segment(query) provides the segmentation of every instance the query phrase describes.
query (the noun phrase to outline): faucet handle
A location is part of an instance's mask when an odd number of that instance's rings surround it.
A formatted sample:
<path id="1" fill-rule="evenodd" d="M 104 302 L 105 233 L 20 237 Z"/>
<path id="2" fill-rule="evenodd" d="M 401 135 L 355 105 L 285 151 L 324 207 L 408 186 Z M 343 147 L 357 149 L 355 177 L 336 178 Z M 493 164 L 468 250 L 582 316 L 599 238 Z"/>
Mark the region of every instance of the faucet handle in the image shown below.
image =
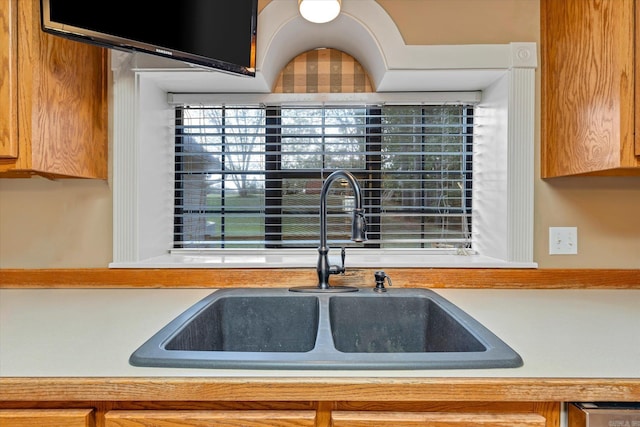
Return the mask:
<path id="1" fill-rule="evenodd" d="M 344 275 L 345 273 L 345 265 L 346 251 L 345 247 L 341 247 L 341 265 L 329 265 L 328 274 L 339 274 Z M 336 262 L 335 257 L 332 262 Z"/>

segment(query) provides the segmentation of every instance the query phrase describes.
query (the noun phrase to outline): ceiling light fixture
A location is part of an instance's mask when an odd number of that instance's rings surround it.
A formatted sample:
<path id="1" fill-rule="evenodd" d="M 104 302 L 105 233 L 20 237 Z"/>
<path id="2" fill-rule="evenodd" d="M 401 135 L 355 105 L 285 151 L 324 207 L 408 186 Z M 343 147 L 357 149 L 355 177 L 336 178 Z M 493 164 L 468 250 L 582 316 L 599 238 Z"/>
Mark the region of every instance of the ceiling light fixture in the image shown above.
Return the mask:
<path id="1" fill-rule="evenodd" d="M 314 23 L 324 23 L 329 22 L 336 18 L 339 15 L 341 7 L 341 0 L 298 0 L 300 15 L 307 20 Z"/>

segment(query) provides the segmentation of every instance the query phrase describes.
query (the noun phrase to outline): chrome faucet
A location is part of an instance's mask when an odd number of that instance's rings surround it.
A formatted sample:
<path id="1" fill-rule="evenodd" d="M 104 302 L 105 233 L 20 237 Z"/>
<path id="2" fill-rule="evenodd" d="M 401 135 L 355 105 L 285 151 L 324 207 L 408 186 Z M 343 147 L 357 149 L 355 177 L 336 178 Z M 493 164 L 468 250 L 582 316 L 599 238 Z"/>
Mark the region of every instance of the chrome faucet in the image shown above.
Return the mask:
<path id="1" fill-rule="evenodd" d="M 341 178 L 346 179 L 355 194 L 355 206 L 353 212 L 351 240 L 355 242 L 363 242 L 367 240 L 366 233 L 366 220 L 364 216 L 364 210 L 362 207 L 362 199 L 361 190 L 357 180 L 350 172 L 343 170 L 337 170 L 328 176 L 323 185 L 320 196 L 320 245 L 318 249 L 319 256 L 317 266 L 318 283 L 317 288 L 324 290 L 334 290 L 338 291 L 342 290 L 349 291 L 358 289 L 343 287 L 331 287 L 329 284 L 329 275 L 344 273 L 345 269 L 344 264 L 344 248 L 342 254 L 342 265 L 340 266 L 329 264 L 328 254 L 330 249 L 327 244 L 327 196 L 330 186 L 336 179 Z"/>

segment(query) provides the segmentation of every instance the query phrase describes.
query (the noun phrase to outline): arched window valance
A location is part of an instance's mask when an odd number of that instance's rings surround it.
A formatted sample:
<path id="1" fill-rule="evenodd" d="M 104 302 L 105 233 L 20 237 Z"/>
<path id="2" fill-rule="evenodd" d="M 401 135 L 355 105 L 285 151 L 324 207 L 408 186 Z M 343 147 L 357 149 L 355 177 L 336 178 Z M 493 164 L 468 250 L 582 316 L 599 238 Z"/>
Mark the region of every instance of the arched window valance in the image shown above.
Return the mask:
<path id="1" fill-rule="evenodd" d="M 370 79 L 363 67 L 351 56 L 337 49 L 323 48 L 307 51 L 297 56 L 285 66 L 277 79 L 273 91 L 275 93 L 357 93 L 374 92 Z"/>

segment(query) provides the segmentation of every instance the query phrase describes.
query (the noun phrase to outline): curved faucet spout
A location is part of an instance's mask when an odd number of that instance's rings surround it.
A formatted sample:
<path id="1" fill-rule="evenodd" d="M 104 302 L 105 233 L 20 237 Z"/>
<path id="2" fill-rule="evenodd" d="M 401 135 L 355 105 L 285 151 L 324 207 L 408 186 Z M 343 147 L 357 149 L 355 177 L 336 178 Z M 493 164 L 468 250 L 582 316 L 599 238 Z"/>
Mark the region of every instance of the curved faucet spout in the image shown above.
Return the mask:
<path id="1" fill-rule="evenodd" d="M 320 245 L 318 249 L 319 255 L 317 267 L 318 281 L 318 288 L 323 289 L 330 289 L 329 278 L 330 274 L 336 274 L 344 272 L 344 265 L 340 266 L 330 266 L 328 259 L 329 248 L 327 244 L 327 194 L 332 183 L 337 179 L 342 178 L 347 180 L 355 195 L 355 207 L 353 212 L 352 233 L 351 240 L 358 242 L 366 241 L 366 222 L 362 205 L 362 198 L 360 186 L 356 178 L 350 172 L 343 170 L 337 170 L 330 174 L 323 184 L 320 196 Z"/>

